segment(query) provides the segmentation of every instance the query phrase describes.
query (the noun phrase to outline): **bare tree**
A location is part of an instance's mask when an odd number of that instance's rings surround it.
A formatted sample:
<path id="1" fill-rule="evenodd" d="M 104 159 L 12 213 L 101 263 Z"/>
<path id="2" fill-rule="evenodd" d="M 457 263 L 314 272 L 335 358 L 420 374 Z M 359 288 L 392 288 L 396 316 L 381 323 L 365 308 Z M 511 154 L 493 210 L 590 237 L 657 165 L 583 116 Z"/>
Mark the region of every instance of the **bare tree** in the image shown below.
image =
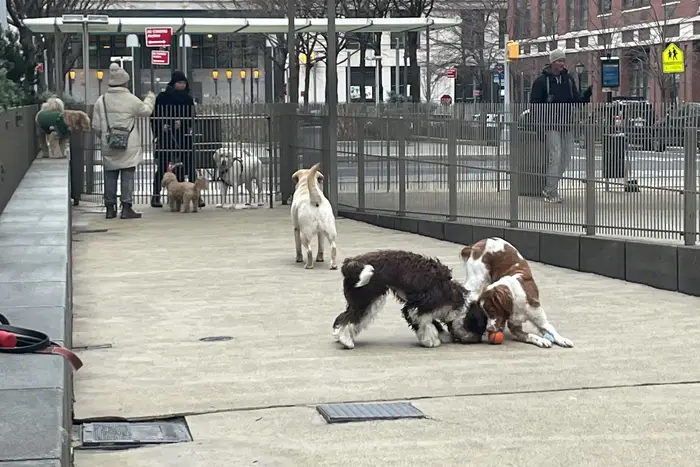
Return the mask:
<path id="1" fill-rule="evenodd" d="M 502 41 L 507 28 L 506 21 L 507 3 L 503 0 L 480 0 L 476 1 L 463 0 L 450 4 L 449 8 L 452 14 L 460 17 L 463 21 L 458 28 L 437 32 L 431 41 L 441 52 L 431 59 L 436 73 L 444 74 L 447 68 L 456 67 L 461 73 L 471 76 L 474 90 L 480 90 L 482 97 L 487 98 L 494 95 L 494 85 L 492 77 L 494 65 L 503 61 L 504 55 L 504 45 Z"/>
<path id="2" fill-rule="evenodd" d="M 62 63 L 56 63 L 53 54 L 55 37 L 51 35 L 34 42 L 32 32 L 24 25 L 24 20 L 30 18 L 53 17 L 69 13 L 78 14 L 90 14 L 99 13 L 111 5 L 112 0 L 7 0 L 8 22 L 18 29 L 21 41 L 24 48 L 36 54 L 37 59 L 43 55 L 44 50 L 48 50 L 48 56 L 53 57 L 49 65 L 51 70 L 46 70 L 49 77 L 49 86 L 55 89 L 63 89 L 65 75 L 75 64 L 82 52 L 81 48 L 71 49 L 71 36 L 66 34 L 61 37 L 59 47 L 62 52 Z M 53 83 L 53 75 L 50 71 L 57 67 L 59 68 L 60 83 Z"/>
<path id="3" fill-rule="evenodd" d="M 417 54 L 419 43 L 420 34 L 417 32 L 408 32 L 406 36 L 406 45 L 409 61 L 409 82 L 411 85 L 411 97 L 414 102 L 420 102 L 421 93 L 420 82 L 420 71 Z M 408 17 L 426 17 L 430 15 L 434 6 L 434 0 L 391 0 L 391 5 L 394 15 Z"/>

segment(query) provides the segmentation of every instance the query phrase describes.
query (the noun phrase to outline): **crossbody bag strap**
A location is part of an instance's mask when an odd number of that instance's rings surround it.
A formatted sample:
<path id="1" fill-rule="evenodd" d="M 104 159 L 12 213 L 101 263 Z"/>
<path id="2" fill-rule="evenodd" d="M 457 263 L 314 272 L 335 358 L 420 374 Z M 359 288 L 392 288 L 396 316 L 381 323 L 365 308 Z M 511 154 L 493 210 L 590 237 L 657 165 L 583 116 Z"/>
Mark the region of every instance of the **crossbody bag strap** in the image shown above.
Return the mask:
<path id="1" fill-rule="evenodd" d="M 106 94 L 102 94 L 103 104 L 103 108 L 105 116 L 105 119 L 107 127 L 108 132 L 112 131 L 111 130 L 108 118 L 108 113 L 106 103 Z M 132 132 L 135 126 L 135 118 L 129 131 L 129 135 Z"/>

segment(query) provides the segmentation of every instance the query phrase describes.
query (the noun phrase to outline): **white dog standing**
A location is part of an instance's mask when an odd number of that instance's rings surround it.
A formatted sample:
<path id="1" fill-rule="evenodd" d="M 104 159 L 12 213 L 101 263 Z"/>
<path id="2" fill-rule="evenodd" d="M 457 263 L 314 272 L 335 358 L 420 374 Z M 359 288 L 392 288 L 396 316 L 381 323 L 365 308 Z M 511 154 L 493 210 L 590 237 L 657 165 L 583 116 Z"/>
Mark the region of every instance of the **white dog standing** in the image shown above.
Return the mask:
<path id="1" fill-rule="evenodd" d="M 216 208 L 229 208 L 240 209 L 239 198 L 239 186 L 244 185 L 248 195 L 248 201 L 244 204 L 248 206 L 253 205 L 262 206 L 262 182 L 263 170 L 262 163 L 259 158 L 245 150 L 229 148 L 221 148 L 215 152 L 213 157 L 217 168 L 217 178 L 220 196 L 220 202 L 216 204 Z M 233 205 L 227 205 L 226 203 L 229 187 L 233 187 Z M 257 187 L 253 192 L 253 181 Z"/>
<path id="2" fill-rule="evenodd" d="M 304 262 L 305 256 L 305 269 L 312 269 L 314 265 L 313 253 L 311 249 L 311 241 L 315 235 L 318 239 L 318 249 L 316 262 L 324 262 L 324 237 L 328 240 L 331 250 L 330 270 L 337 270 L 336 257 L 337 252 L 336 243 L 337 234 L 334 215 L 330 204 L 319 187 L 318 182 L 323 180 L 323 175 L 318 171 L 320 163 L 315 165 L 310 169 L 301 169 L 295 172 L 292 177 L 295 187 L 291 209 L 294 231 L 296 254 L 296 262 Z M 305 251 L 302 255 L 302 246 Z"/>

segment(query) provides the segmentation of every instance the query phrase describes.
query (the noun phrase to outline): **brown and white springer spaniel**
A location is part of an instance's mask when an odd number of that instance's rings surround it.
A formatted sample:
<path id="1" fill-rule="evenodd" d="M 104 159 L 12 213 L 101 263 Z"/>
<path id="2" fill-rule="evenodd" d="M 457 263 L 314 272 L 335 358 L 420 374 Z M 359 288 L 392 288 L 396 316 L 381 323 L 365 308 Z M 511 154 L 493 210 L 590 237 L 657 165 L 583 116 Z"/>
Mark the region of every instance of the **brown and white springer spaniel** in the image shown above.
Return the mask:
<path id="1" fill-rule="evenodd" d="M 465 265 L 466 279 L 465 288 L 469 291 L 468 302 L 478 301 L 488 317 L 487 332 L 503 331 L 506 324 L 516 340 L 547 348 L 551 347 L 552 342 L 562 347 L 573 347 L 573 342 L 559 334 L 553 325 L 549 323 L 540 302 L 539 291 L 527 261 L 514 246 L 501 238 L 491 237 L 462 248 L 461 255 Z M 524 321 L 530 321 L 545 335 L 549 334 L 553 340 L 523 331 Z"/>

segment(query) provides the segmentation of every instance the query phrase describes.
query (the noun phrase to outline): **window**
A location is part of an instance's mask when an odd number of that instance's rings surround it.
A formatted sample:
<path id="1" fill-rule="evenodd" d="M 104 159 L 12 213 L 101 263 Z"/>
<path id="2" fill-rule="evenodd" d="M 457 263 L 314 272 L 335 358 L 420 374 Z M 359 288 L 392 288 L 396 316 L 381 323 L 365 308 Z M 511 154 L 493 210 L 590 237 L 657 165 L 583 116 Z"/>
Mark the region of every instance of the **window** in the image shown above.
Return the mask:
<path id="1" fill-rule="evenodd" d="M 606 14 L 610 14 L 612 10 L 612 0 L 600 0 L 598 3 L 598 13 L 599 15 Z"/>
<path id="2" fill-rule="evenodd" d="M 623 10 L 628 9 L 633 9 L 637 8 L 646 7 L 650 5 L 650 0 L 622 0 L 622 8 Z"/>
<path id="3" fill-rule="evenodd" d="M 398 94 L 400 95 L 407 96 L 406 80 L 407 76 L 407 67 L 401 66 L 397 68 L 399 68 L 399 77 Z M 391 70 L 391 91 L 396 91 L 396 73 L 397 67 L 392 65 Z"/>
<path id="4" fill-rule="evenodd" d="M 638 32 L 638 40 L 641 41 L 649 41 L 650 39 L 650 30 L 651 29 L 648 28 L 644 29 L 640 29 Z"/>
<path id="5" fill-rule="evenodd" d="M 557 33 L 557 11 L 553 0 L 539 0 L 540 14 L 540 35 L 548 35 Z"/>
<path id="6" fill-rule="evenodd" d="M 558 41 L 554 40 L 556 41 L 550 41 L 549 44 L 549 49 L 550 51 L 555 50 L 558 48 Z"/>
<path id="7" fill-rule="evenodd" d="M 588 24 L 588 0 L 567 0 L 567 22 L 569 30 L 575 30 L 586 29 Z"/>
<path id="8" fill-rule="evenodd" d="M 374 102 L 375 92 L 374 86 L 375 82 L 375 66 L 365 66 L 364 70 L 365 102 Z M 352 102 L 360 102 L 360 87 L 362 84 L 363 78 L 360 67 L 352 67 L 351 70 L 350 94 Z"/>
<path id="9" fill-rule="evenodd" d="M 515 12 L 514 25 L 515 33 L 514 38 L 531 38 L 531 27 L 532 23 L 531 14 L 531 0 L 517 0 L 517 8 Z"/>
<path id="10" fill-rule="evenodd" d="M 216 68 L 216 40 L 213 34 L 208 34 L 203 37 L 203 41 L 201 49 L 202 64 L 202 68 Z"/>
<path id="11" fill-rule="evenodd" d="M 571 38 L 566 40 L 566 49 L 575 49 L 576 47 L 575 43 L 575 39 Z"/>
<path id="12" fill-rule="evenodd" d="M 202 57 L 203 39 L 203 35 L 191 35 L 191 43 L 192 47 L 191 49 L 190 66 L 193 68 L 202 68 Z"/>
<path id="13" fill-rule="evenodd" d="M 577 83 L 577 85 L 580 83 L 579 93 L 586 89 L 589 85 L 589 72 L 587 71 L 583 71 L 580 75 L 580 79 Z"/>
<path id="14" fill-rule="evenodd" d="M 693 34 L 696 35 L 700 35 L 700 22 L 694 22 L 693 25 Z"/>
<path id="15" fill-rule="evenodd" d="M 579 48 L 584 48 L 588 47 L 588 43 L 589 39 L 588 37 L 580 37 L 579 40 Z"/>
<path id="16" fill-rule="evenodd" d="M 678 24 L 674 24 L 672 25 L 665 25 L 664 28 L 664 36 L 666 39 L 673 38 L 680 36 L 680 25 Z"/>
<path id="17" fill-rule="evenodd" d="M 628 31 L 622 31 L 622 42 L 628 43 L 629 42 L 634 42 L 634 31 L 630 30 L 626 30 Z"/>
<path id="18" fill-rule="evenodd" d="M 530 54 L 531 52 L 531 48 L 530 44 L 524 44 L 522 47 L 522 53 L 525 54 Z"/>
<path id="19" fill-rule="evenodd" d="M 97 37 L 98 41 L 97 44 L 98 68 L 104 69 L 108 69 L 111 63 L 111 57 L 113 56 L 112 43 L 111 36 L 101 35 Z"/>
<path id="20" fill-rule="evenodd" d="M 421 33 L 419 32 L 408 33 L 402 32 L 391 32 L 390 35 L 390 49 L 396 49 L 398 42 L 399 49 L 402 49 L 406 48 L 406 43 L 408 34 L 414 34 L 417 36 L 416 39 L 417 48 L 420 49 L 421 47 Z M 373 41 L 371 39 L 368 41 L 369 45 L 372 45 Z"/>
<path id="21" fill-rule="evenodd" d="M 646 98 L 647 96 L 648 80 L 648 75 L 644 61 L 641 57 L 632 57 L 629 62 L 628 84 L 629 90 L 629 95 L 633 97 L 639 97 Z"/>
<path id="22" fill-rule="evenodd" d="M 604 34 L 599 34 L 598 37 L 598 46 L 609 47 L 612 43 L 612 35 L 611 33 L 608 33 Z"/>

